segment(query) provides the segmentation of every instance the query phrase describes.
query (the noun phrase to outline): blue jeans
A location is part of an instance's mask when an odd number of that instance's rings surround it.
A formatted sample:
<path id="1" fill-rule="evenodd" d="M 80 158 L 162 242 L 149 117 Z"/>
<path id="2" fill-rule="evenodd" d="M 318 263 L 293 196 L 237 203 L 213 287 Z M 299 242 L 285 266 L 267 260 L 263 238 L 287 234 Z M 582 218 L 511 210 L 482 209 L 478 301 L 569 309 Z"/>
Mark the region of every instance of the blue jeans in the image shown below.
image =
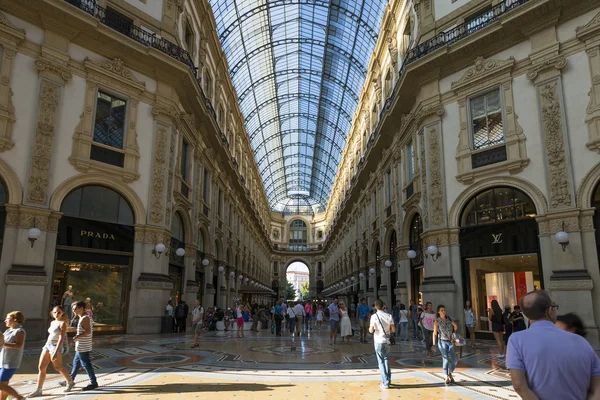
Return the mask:
<path id="1" fill-rule="evenodd" d="M 388 358 L 390 351 L 390 345 L 384 344 L 375 343 L 375 350 L 377 358 L 378 364 L 382 379 L 382 384 L 388 388 L 391 382 L 391 371 Z"/>
<path id="2" fill-rule="evenodd" d="M 288 322 L 288 326 L 290 334 L 293 334 L 295 330 L 296 319 L 295 318 L 291 318 L 286 322 Z"/>
<path id="3" fill-rule="evenodd" d="M 443 359 L 443 369 L 444 375 L 448 375 L 448 372 L 453 373 L 457 363 L 457 359 L 455 353 L 454 347 L 452 342 L 448 341 L 438 340 L 438 349 L 439 349 Z M 450 361 L 450 371 L 448 371 L 448 364 Z"/>
<path id="4" fill-rule="evenodd" d="M 96 376 L 95 375 L 93 366 L 90 359 L 90 352 L 76 352 L 75 356 L 73 360 L 73 367 L 70 376 L 73 381 L 74 381 L 79 371 L 80 367 L 83 367 L 89 377 L 91 384 L 97 384 Z"/>
<path id="5" fill-rule="evenodd" d="M 419 328 L 417 322 L 418 321 L 413 319 L 411 320 L 412 324 L 413 332 L 413 337 L 414 339 L 418 339 L 419 335 Z"/>
<path id="6" fill-rule="evenodd" d="M 403 338 L 408 341 L 408 321 L 404 322 L 400 322 L 398 325 L 398 329 L 396 330 L 400 333 L 398 335 L 402 341 Z"/>

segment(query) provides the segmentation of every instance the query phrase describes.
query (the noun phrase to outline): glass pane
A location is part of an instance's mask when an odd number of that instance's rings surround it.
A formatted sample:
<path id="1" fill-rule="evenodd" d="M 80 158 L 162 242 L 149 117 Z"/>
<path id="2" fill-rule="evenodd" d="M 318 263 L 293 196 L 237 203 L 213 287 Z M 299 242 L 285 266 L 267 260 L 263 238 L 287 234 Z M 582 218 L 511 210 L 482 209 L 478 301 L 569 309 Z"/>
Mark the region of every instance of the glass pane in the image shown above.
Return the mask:
<path id="1" fill-rule="evenodd" d="M 119 202 L 119 206 L 118 223 L 124 225 L 134 225 L 134 218 L 132 210 L 128 203 L 124 198 L 120 197 Z"/>
<path id="2" fill-rule="evenodd" d="M 487 121 L 488 119 L 489 142 L 488 144 L 489 146 L 504 142 L 503 121 L 501 112 L 497 112 L 489 115 L 488 114 Z"/>
<path id="3" fill-rule="evenodd" d="M 472 99 L 471 99 L 470 103 L 471 109 L 471 115 L 472 119 L 479 118 L 485 115 L 485 98 L 486 97 L 483 96 Z"/>
<path id="4" fill-rule="evenodd" d="M 79 188 L 71 192 L 63 201 L 61 208 L 61 212 L 66 215 L 72 216 L 79 217 L 80 213 L 81 199 L 83 189 Z"/>
<path id="5" fill-rule="evenodd" d="M 494 223 L 495 221 L 494 196 L 494 190 L 489 190 L 477 196 L 477 219 L 479 224 Z"/>
<path id="6" fill-rule="evenodd" d="M 487 104 L 486 113 L 488 114 L 493 113 L 500 112 L 501 109 L 500 98 L 499 90 L 495 90 L 497 91 L 492 92 L 487 95 L 486 96 Z"/>
<path id="7" fill-rule="evenodd" d="M 185 242 L 185 238 L 184 227 L 183 222 L 179 213 L 175 213 L 173 217 L 171 228 L 172 233 L 174 238 L 181 242 Z"/>
<path id="8" fill-rule="evenodd" d="M 463 212 L 463 218 L 461 226 L 462 227 L 474 226 L 477 225 L 477 204 L 476 199 L 472 199 L 465 208 Z"/>
<path id="9" fill-rule="evenodd" d="M 514 219 L 515 215 L 514 210 L 513 196 L 514 190 L 510 188 L 498 188 L 494 189 L 496 209 L 496 218 L 498 222 L 507 219 Z"/>
<path id="10" fill-rule="evenodd" d="M 124 129 L 126 114 L 126 102 L 108 94 L 98 91 L 96 109 L 94 133 L 94 141 L 117 148 L 123 148 Z"/>
<path id="11" fill-rule="evenodd" d="M 529 197 L 523 193 L 517 190 L 514 190 L 515 217 L 517 218 L 534 217 L 536 214 L 536 210 L 535 206 Z"/>
<path id="12" fill-rule="evenodd" d="M 1 181 L 0 183 L 0 204 L 5 204 L 8 200 L 7 192 L 5 187 L 3 183 Z"/>
<path id="13" fill-rule="evenodd" d="M 205 253 L 204 252 L 204 236 L 201 229 L 198 232 L 198 244 L 197 242 L 198 251 Z"/>
<path id="14" fill-rule="evenodd" d="M 81 204 L 80 217 L 85 218 L 109 222 L 118 222 L 119 199 L 120 197 L 118 193 L 106 188 L 98 186 L 85 186 L 82 191 L 82 200 Z"/>

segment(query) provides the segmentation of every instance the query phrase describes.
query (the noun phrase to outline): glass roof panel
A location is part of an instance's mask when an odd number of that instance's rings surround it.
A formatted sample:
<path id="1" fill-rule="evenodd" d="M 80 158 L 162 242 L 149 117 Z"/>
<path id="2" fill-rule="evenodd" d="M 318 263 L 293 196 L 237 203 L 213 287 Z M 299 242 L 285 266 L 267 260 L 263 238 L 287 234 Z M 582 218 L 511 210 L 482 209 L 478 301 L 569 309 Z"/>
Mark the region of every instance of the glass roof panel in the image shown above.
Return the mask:
<path id="1" fill-rule="evenodd" d="M 272 209 L 284 213 L 311 213 L 323 211 L 327 204 L 333 182 L 367 72 L 368 63 L 376 43 L 387 0 L 209 0 L 216 20 L 218 33 L 227 58 L 233 84 L 236 89 L 240 106 L 269 201 Z"/>

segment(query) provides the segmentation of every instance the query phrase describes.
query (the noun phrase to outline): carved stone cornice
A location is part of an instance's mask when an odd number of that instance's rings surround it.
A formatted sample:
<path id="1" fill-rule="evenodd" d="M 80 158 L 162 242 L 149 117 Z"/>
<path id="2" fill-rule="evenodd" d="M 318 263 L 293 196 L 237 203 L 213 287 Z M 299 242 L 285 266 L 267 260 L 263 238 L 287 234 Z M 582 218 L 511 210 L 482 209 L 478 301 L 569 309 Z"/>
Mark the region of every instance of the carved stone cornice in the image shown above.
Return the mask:
<path id="1" fill-rule="evenodd" d="M 490 59 L 486 60 L 482 57 L 477 57 L 473 66 L 467 69 L 467 70 L 459 80 L 451 84 L 452 90 L 456 92 L 471 86 L 479 84 L 480 82 L 488 80 L 492 76 L 508 73 L 513 69 L 515 62 L 514 58 L 510 57 L 506 60 L 500 60 Z"/>
<path id="2" fill-rule="evenodd" d="M 63 83 L 70 80 L 72 78 L 72 74 L 67 67 L 47 58 L 41 56 L 36 59 L 34 63 L 35 66 L 41 75 L 52 75 L 61 79 Z"/>
<path id="3" fill-rule="evenodd" d="M 584 26 L 580 26 L 576 28 L 576 35 L 579 40 L 586 41 L 591 40 L 596 42 L 600 41 L 600 13 L 597 13 L 594 18 Z"/>
<path id="4" fill-rule="evenodd" d="M 115 58 L 111 60 L 92 61 L 90 58 L 86 57 L 83 62 L 84 66 L 88 73 L 95 73 L 109 77 L 123 86 L 131 88 L 140 93 L 144 91 L 146 86 L 145 82 L 138 80 L 130 70 L 124 66 L 124 62 L 119 58 Z"/>
<path id="5" fill-rule="evenodd" d="M 0 30 L 5 31 L 10 30 L 12 34 L 18 37 L 21 37 L 21 41 L 24 38 L 26 34 L 26 30 L 21 28 L 17 28 L 1 11 L 0 14 Z"/>
<path id="6" fill-rule="evenodd" d="M 531 81 L 535 81 L 538 76 L 543 73 L 550 70 L 554 69 L 559 71 L 563 69 L 567 64 L 567 58 L 563 55 L 556 55 L 552 57 L 544 59 L 544 60 L 534 63 L 533 66 L 528 69 L 526 76 Z"/>

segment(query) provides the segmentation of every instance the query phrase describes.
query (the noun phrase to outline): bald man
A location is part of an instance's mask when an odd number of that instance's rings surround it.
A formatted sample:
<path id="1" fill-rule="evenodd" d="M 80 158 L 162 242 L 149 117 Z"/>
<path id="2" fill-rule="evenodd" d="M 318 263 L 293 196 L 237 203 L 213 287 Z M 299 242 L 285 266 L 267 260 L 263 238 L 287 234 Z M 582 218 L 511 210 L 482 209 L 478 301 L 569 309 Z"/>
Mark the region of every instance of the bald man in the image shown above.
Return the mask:
<path id="1" fill-rule="evenodd" d="M 512 383 L 516 392 L 525 400 L 544 399 L 577 400 L 600 399 L 600 361 L 591 346 L 583 337 L 562 330 L 555 325 L 558 306 L 550 297 L 547 292 L 538 290 L 530 292 L 523 296 L 520 302 L 523 313 L 530 319 L 531 328 L 512 334 L 509 339 L 506 360 L 506 365 L 510 372 Z"/>

